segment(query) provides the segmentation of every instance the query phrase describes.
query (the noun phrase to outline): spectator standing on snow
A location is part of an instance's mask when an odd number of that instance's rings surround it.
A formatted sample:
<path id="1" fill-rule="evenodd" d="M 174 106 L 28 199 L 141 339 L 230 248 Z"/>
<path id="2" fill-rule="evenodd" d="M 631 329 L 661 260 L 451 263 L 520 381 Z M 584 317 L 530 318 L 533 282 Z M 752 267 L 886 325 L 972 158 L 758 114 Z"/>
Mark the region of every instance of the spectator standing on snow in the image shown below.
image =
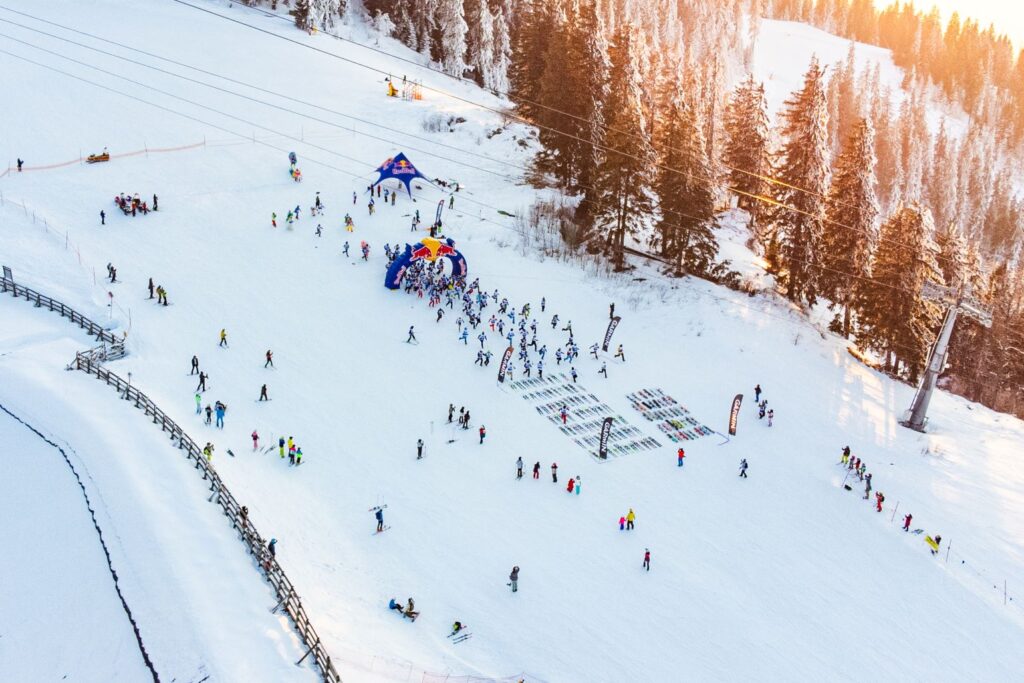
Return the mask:
<path id="1" fill-rule="evenodd" d="M 742 459 L 740 465 L 740 469 L 739 476 L 743 478 L 747 478 L 747 473 L 748 464 L 746 459 Z"/>
<path id="2" fill-rule="evenodd" d="M 756 404 L 760 402 L 760 398 L 762 391 L 762 390 L 759 384 L 756 384 L 755 389 L 754 387 L 755 395 L 755 402 Z"/>
<path id="3" fill-rule="evenodd" d="M 645 551 L 643 563 L 643 567 L 649 572 L 650 566 L 650 550 L 645 548 Z"/>
<path id="4" fill-rule="evenodd" d="M 267 386 L 266 384 L 263 384 L 261 388 L 260 395 L 258 401 L 269 401 Z"/>
<path id="5" fill-rule="evenodd" d="M 516 479 L 521 481 L 523 474 L 523 461 L 521 457 L 518 457 L 516 462 L 517 470 Z"/>
<path id="6" fill-rule="evenodd" d="M 677 452 L 677 467 L 683 467 L 685 455 L 684 448 L 679 448 Z"/>
<path id="7" fill-rule="evenodd" d="M 220 336 L 219 347 L 228 347 L 226 329 L 222 329 L 220 332 Z"/>
<path id="8" fill-rule="evenodd" d="M 484 441 L 486 435 L 486 431 L 485 426 L 481 425 L 479 429 L 479 442 L 481 446 Z M 467 415 L 468 417 L 468 413 L 467 411 Z"/>
<path id="9" fill-rule="evenodd" d="M 535 480 L 539 479 L 540 464 L 539 460 L 538 462 L 536 462 L 533 468 L 533 477 Z"/>
<path id="10" fill-rule="evenodd" d="M 512 592 L 517 592 L 517 586 L 519 574 L 520 569 L 519 566 L 514 566 L 509 576 L 510 584 Z"/>
<path id="11" fill-rule="evenodd" d="M 265 368 L 269 367 L 273 367 L 273 355 L 272 351 L 268 349 L 265 355 L 266 360 L 265 361 Z"/>
<path id="12" fill-rule="evenodd" d="M 904 519 L 903 530 L 908 533 L 911 523 L 912 519 L 912 514 L 907 514 Z"/>
<path id="13" fill-rule="evenodd" d="M 422 459 L 424 443 L 422 439 L 418 439 L 416 444 L 417 448 L 417 459 Z"/>
<path id="14" fill-rule="evenodd" d="M 191 370 L 190 375 L 197 374 L 199 373 L 199 361 L 197 355 L 193 355 L 191 362 Z"/>
<path id="15" fill-rule="evenodd" d="M 629 508 L 628 512 L 626 516 L 626 530 L 633 530 L 636 516 L 632 508 Z"/>
<path id="16" fill-rule="evenodd" d="M 551 466 L 551 471 L 552 479 L 553 483 L 557 483 L 557 471 L 558 467 L 556 463 L 553 462 Z"/>

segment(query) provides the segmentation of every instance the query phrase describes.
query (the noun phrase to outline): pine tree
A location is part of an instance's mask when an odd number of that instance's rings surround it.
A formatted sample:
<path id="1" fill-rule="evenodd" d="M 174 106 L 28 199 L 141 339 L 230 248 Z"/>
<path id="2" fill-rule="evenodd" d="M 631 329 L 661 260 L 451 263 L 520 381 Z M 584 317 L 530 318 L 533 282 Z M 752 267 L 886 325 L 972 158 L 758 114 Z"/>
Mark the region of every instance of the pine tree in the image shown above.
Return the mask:
<path id="1" fill-rule="evenodd" d="M 543 0 L 523 0 L 518 7 L 513 22 L 510 36 L 512 60 L 509 67 L 510 93 L 520 115 L 535 121 L 543 110 L 538 106 L 546 63 L 545 59 L 554 21 L 549 4 Z"/>
<path id="2" fill-rule="evenodd" d="M 748 195 L 760 196 L 766 192 L 765 179 L 771 172 L 769 164 L 769 127 L 764 85 L 756 82 L 751 74 L 733 90 L 725 111 L 725 142 L 723 152 L 723 163 L 728 168 L 727 179 L 728 185 L 737 191 L 737 201 L 740 208 L 750 211 L 758 210 L 764 204 Z"/>
<path id="3" fill-rule="evenodd" d="M 472 73 L 473 79 L 480 85 L 487 87 L 495 80 L 492 75 L 495 59 L 494 17 L 490 13 L 490 9 L 487 5 L 487 0 L 466 0 L 466 24 L 469 28 L 466 38 L 466 65 Z"/>
<path id="4" fill-rule="evenodd" d="M 499 7 L 493 15 L 493 33 L 494 37 L 493 58 L 490 70 L 490 83 L 485 82 L 485 86 L 489 87 L 498 92 L 507 92 L 510 86 L 509 81 L 511 46 L 509 30 L 504 9 Z"/>
<path id="5" fill-rule="evenodd" d="M 605 144 L 609 149 L 598 167 L 594 185 L 593 197 L 597 204 L 594 223 L 606 230 L 606 249 L 617 271 L 624 270 L 624 242 L 627 234 L 636 234 L 652 208 L 648 176 L 653 166 L 654 157 L 641 104 L 639 67 L 632 46 L 632 28 L 621 21 L 608 51 L 611 61 L 609 94 L 605 106 L 608 117 Z"/>
<path id="6" fill-rule="evenodd" d="M 927 353 L 940 319 L 940 309 L 920 295 L 925 281 L 941 282 L 935 258 L 935 247 L 930 236 L 934 230 L 930 213 L 918 205 L 910 205 L 898 209 L 881 228 L 880 242 L 871 264 L 871 278 L 858 291 L 858 319 L 857 340 L 861 346 L 878 352 L 883 358 L 886 371 L 898 375 L 906 375 L 910 382 L 916 382 L 924 366 Z"/>
<path id="7" fill-rule="evenodd" d="M 879 210 L 876 192 L 874 134 L 869 122 L 862 118 L 851 133 L 837 162 L 826 205 L 826 217 L 821 244 L 821 268 L 818 273 L 819 292 L 844 310 L 840 331 L 847 339 L 851 333 L 851 317 L 855 294 L 868 274 L 870 255 L 876 241 L 877 219 Z"/>
<path id="8" fill-rule="evenodd" d="M 440 60 L 442 68 L 446 73 L 455 76 L 461 76 L 465 70 L 466 38 L 468 28 L 464 19 L 462 0 L 439 0 L 438 6 L 437 25 L 440 30 Z"/>
<path id="9" fill-rule="evenodd" d="M 950 223 L 945 230 L 937 229 L 936 234 L 936 240 L 939 251 L 938 265 L 945 285 L 955 289 L 960 287 L 966 274 L 967 256 L 967 245 L 959 226 L 955 223 Z"/>
<path id="10" fill-rule="evenodd" d="M 777 165 L 778 182 L 772 187 L 777 205 L 772 211 L 772 221 L 778 246 L 779 275 L 790 301 L 812 304 L 816 301 L 815 267 L 824 214 L 824 198 L 828 188 L 828 162 L 829 156 L 827 111 L 822 69 L 814 57 L 804 78 L 804 87 L 785 102 L 783 137 L 784 141 Z"/>
<path id="11" fill-rule="evenodd" d="M 705 275 L 712 269 L 718 250 L 718 244 L 713 232 L 715 226 L 713 189 L 701 125 L 695 112 L 684 99 L 682 84 L 677 82 L 673 89 L 676 94 L 669 106 L 658 136 L 659 161 L 660 165 L 655 187 L 662 216 L 656 226 L 656 238 L 662 256 L 676 265 L 678 272 Z"/>
<path id="12" fill-rule="evenodd" d="M 562 0 L 562 4 L 557 5 L 557 21 L 549 36 L 540 99 L 543 108 L 536 113 L 535 119 L 541 127 L 539 138 L 544 148 L 537 160 L 538 170 L 552 173 L 563 187 L 573 190 L 592 185 L 599 150 L 603 138 L 601 109 L 606 77 L 605 57 L 597 43 L 600 30 L 593 3 L 576 0 Z"/>
<path id="13" fill-rule="evenodd" d="M 310 26 L 310 18 L 311 0 L 296 0 L 295 4 L 295 8 L 292 12 L 294 18 L 295 26 L 301 30 L 308 30 Z"/>

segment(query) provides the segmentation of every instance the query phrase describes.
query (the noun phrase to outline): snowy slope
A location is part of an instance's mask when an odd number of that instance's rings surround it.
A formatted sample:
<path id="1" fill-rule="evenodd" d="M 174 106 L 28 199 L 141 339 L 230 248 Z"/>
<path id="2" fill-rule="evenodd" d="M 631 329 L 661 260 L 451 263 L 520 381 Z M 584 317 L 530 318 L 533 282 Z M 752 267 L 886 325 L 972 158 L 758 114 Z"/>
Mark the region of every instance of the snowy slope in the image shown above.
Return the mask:
<path id="1" fill-rule="evenodd" d="M 1005 607 L 994 581 L 1024 587 L 1024 481 L 1013 459 L 1024 425 L 942 393 L 932 404 L 933 434 L 920 435 L 895 426 L 913 391 L 859 365 L 836 339 L 824 338 L 784 305 L 731 293 L 698 281 L 596 279 L 569 266 L 516 256 L 511 222 L 493 209 L 518 210 L 531 202 L 531 191 L 486 172 L 512 173 L 507 167 L 359 123 L 382 142 L 61 45 L 69 55 L 125 72 L 118 88 L 247 136 L 258 123 L 257 143 L 214 145 L 229 134 L 0 55 L 0 86 L 22 105 L 0 117 L 29 166 L 76 157 L 78 148 L 124 150 L 208 141 L 204 148 L 10 176 L 0 181 L 0 253 L 20 280 L 103 316 L 108 290 L 115 294 L 115 322 L 129 332 L 130 357 L 115 364 L 195 435 L 218 447 L 215 465 L 262 531 L 279 539 L 279 554 L 346 681 L 372 681 L 424 672 L 501 676 L 523 672 L 543 681 L 864 679 L 866 669 L 890 679 L 1009 680 L 1024 662 L 1018 647 L 1023 623 L 1019 600 Z M 603 336 L 610 300 L 624 318 L 614 340 L 625 345 L 627 364 L 579 360 L 580 383 L 663 447 L 598 464 L 518 395 L 472 363 L 479 344 L 458 342 L 453 310 L 439 324 L 423 300 L 383 289 L 383 242 L 410 241 L 409 214 L 418 208 L 428 222 L 442 193 L 429 187 L 368 217 L 362 192 L 378 162 L 402 149 L 431 177 L 454 177 L 466 184 L 445 220 L 474 277 L 518 306 L 548 301 L 539 336 L 550 349 L 566 341 L 547 316 L 570 319 L 582 348 Z M 124 42 L 268 88 L 497 159 L 524 160 L 514 127 L 487 141 L 500 118 L 436 96 L 414 103 L 386 99 L 378 75 L 173 3 L 143 0 L 137 13 L 123 13 L 124 3 L 104 0 L 84 11 L 71 2 L 56 2 L 51 17 L 102 36 L 117 22 Z M 52 360 L 1 365 L 0 397 L 36 414 L 59 398 L 51 430 L 66 424 L 132 443 L 160 435 L 95 380 L 64 373 Z M 747 393 L 737 438 L 712 436 L 687 444 L 687 466 L 675 467 L 675 449 L 626 402 L 628 392 L 661 387 L 722 433 L 733 395 Z M 888 501 L 881 515 L 841 485 L 844 474 L 835 464 L 844 443 L 866 459 Z M 386 60 L 322 36 L 308 37 L 242 9 L 211 2 L 207 6 L 327 51 L 386 66 Z M 194 414 L 188 361 L 194 352 L 211 377 L 204 401 L 224 400 L 230 406 L 225 430 L 209 429 Z M 265 589 L 221 520 L 224 541 L 207 573 Z M 924 529 L 954 543 L 949 565 L 889 520 L 897 502 Z M 267 441 L 292 434 L 306 455 L 300 469 L 248 446 L 253 428 Z M 160 194 L 160 213 L 134 219 L 116 215 L 109 198 L 121 191 Z M 445 421 L 448 403 L 470 408 L 474 425 L 451 445 Z M 421 121 L 439 111 L 468 118 L 454 133 L 425 133 Z M 757 420 L 749 393 L 759 381 L 777 415 L 771 430 Z M 387 599 L 414 597 L 423 616 L 413 624 L 386 610 Z M 251 123 L 243 123 L 133 85 L 134 81 L 177 93 Z M 158 309 L 144 299 L 147 277 L 167 286 L 172 306 Z M 116 491 L 146 490 L 149 472 L 126 470 L 113 486 Z M 186 633 L 208 632 L 212 615 L 177 613 Z M 542 464 L 542 480 L 513 478 L 516 457 Z M 456 618 L 469 625 L 474 638 L 456 646 L 444 637 Z M 296 149 L 306 179 L 298 186 L 287 177 L 286 151 Z M 381 501 L 391 530 L 377 537 L 369 508 Z M 424 80 L 480 101 L 488 96 L 426 74 Z M 120 285 L 91 284 L 108 261 L 118 266 Z M 637 512 L 637 530 L 620 533 L 616 520 L 631 507 Z M 304 212 L 294 231 L 283 228 L 284 214 L 299 203 Z M 320 220 L 307 215 L 316 190 L 329 208 Z M 16 45 L 8 50 L 54 66 L 60 61 Z M 523 568 L 517 595 L 504 586 L 513 564 Z M 185 553 L 185 542 L 167 535 L 161 553 Z M 266 598 L 246 597 L 230 604 L 261 612 Z M 186 472 L 167 489 L 187 492 L 197 485 Z M 566 494 L 565 478 L 579 474 L 583 495 Z M 258 617 L 237 613 L 223 617 L 253 629 Z M 750 480 L 736 477 L 740 457 L 751 462 Z M 416 325 L 420 345 L 403 344 L 408 325 Z M 355 217 L 356 233 L 340 228 L 346 210 Z M 640 569 L 645 547 L 653 552 L 652 572 Z M 499 355 L 504 344 L 488 331 L 487 347 Z M 358 259 L 358 241 L 372 246 L 368 263 Z M 415 461 L 416 438 L 426 441 L 426 459 Z M 216 348 L 219 329 L 228 331 L 230 349 Z M 546 476 L 552 460 L 559 464 L 559 485 Z M 262 368 L 266 349 L 275 352 L 275 369 Z M 238 643 L 247 656 L 267 645 Z M 488 427 L 485 445 L 474 437 L 479 424 Z M 264 382 L 273 401 L 255 402 Z M 21 315 L 5 301 L 4 321 Z"/>
<path id="2" fill-rule="evenodd" d="M 275 680 L 316 680 L 313 671 L 292 666 L 304 653 L 286 620 L 269 613 L 276 600 L 217 507 L 208 503 L 208 490 L 194 469 L 134 407 L 117 399 L 117 394 L 84 373 L 67 373 L 63 367 L 91 340 L 61 317 L 4 296 L 0 301 L 0 404 L 64 449 L 86 488 L 125 598 L 157 672 L 166 680 L 229 680 L 270 676 Z M 6 547 L 2 563 L 5 579 L 0 590 L 3 611 L 0 646 L 5 680 L 58 680 L 65 676 L 82 681 L 145 680 L 150 677 L 119 599 L 79 486 L 58 451 L 5 413 L 0 413 L 0 437 L 9 447 L 3 462 L 6 495 L 2 504 Z"/>
<path id="3" fill-rule="evenodd" d="M 769 114 L 774 117 L 780 113 L 787 98 L 803 86 L 803 78 L 812 57 L 816 56 L 821 64 L 830 69 L 845 62 L 852 44 L 854 48 L 855 62 L 858 79 L 878 67 L 881 86 L 891 88 L 894 106 L 898 107 L 907 96 L 903 88 L 904 70 L 894 64 L 890 50 L 873 45 L 847 40 L 807 24 L 797 22 L 762 19 L 754 46 L 753 57 L 753 72 L 755 79 L 764 83 Z M 941 122 L 945 121 L 948 132 L 955 136 L 963 135 L 968 123 L 968 116 L 958 107 L 941 106 L 933 102 L 927 109 L 927 118 L 931 132 L 937 131 Z"/>

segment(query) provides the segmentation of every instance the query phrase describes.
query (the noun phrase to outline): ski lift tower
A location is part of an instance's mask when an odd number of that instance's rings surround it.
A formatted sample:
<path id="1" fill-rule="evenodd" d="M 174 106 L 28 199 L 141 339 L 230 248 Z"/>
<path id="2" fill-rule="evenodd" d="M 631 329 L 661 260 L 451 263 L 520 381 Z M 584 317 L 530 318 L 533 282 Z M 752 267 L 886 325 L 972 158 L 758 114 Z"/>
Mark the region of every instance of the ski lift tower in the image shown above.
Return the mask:
<path id="1" fill-rule="evenodd" d="M 906 411 L 899 424 L 923 433 L 927 422 L 927 412 L 931 397 L 940 374 L 945 367 L 950 339 L 958 316 L 961 312 L 988 328 L 992 325 L 992 314 L 966 292 L 926 281 L 922 290 L 922 297 L 946 305 L 947 309 L 943 325 L 937 338 L 931 347 L 925 372 L 910 409 Z"/>

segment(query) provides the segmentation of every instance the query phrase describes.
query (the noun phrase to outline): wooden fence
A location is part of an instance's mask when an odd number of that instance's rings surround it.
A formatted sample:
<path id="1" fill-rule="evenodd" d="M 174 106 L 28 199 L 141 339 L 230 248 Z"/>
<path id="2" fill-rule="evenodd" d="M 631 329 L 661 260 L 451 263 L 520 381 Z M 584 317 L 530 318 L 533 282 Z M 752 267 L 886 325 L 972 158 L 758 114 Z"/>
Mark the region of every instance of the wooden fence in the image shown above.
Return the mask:
<path id="1" fill-rule="evenodd" d="M 340 683 L 341 679 L 309 618 L 293 585 L 275 559 L 271 556 L 264 540 L 246 516 L 242 516 L 241 507 L 204 455 L 200 446 L 173 420 L 142 392 L 94 360 L 90 352 L 76 354 L 73 368 L 93 375 L 115 389 L 123 399 L 131 402 L 148 416 L 164 431 L 169 433 L 171 441 L 191 460 L 211 489 L 210 500 L 218 503 L 234 528 L 238 531 L 249 552 L 255 557 L 275 591 L 278 601 L 275 611 L 282 609 L 288 614 L 308 650 L 299 663 L 312 653 L 326 683 Z"/>
<path id="2" fill-rule="evenodd" d="M 0 281 L 0 292 L 10 292 L 17 298 L 22 298 L 35 303 L 36 307 L 45 307 L 70 320 L 107 345 L 104 351 L 105 357 L 109 360 L 115 360 L 124 356 L 126 352 L 123 338 L 119 338 L 102 326 L 61 302 L 32 289 L 16 283 L 11 278 L 3 277 Z"/>

